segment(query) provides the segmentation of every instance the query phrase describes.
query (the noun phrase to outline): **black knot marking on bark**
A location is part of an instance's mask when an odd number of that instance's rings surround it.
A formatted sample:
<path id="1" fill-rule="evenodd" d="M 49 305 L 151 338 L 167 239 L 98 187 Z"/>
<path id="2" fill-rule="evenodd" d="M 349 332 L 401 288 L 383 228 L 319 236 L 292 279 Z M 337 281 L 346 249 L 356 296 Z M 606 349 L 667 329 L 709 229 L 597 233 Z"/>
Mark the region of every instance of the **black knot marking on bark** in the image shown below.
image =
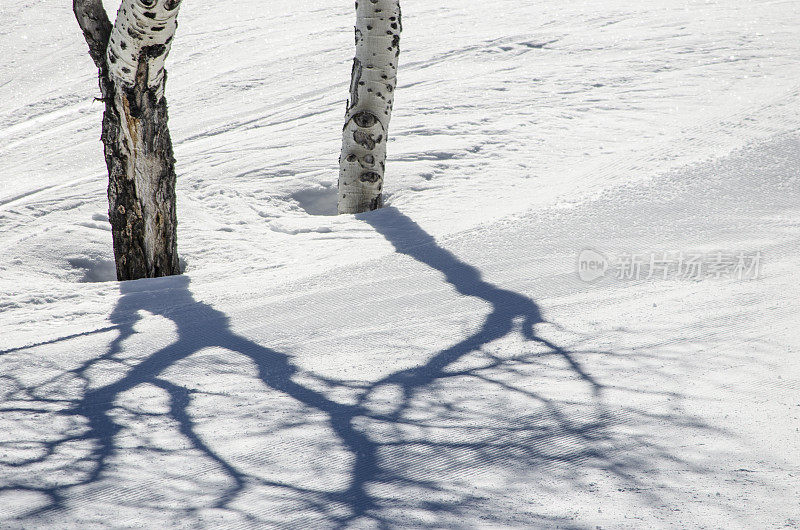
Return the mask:
<path id="1" fill-rule="evenodd" d="M 366 183 L 374 183 L 380 181 L 381 177 L 378 173 L 374 172 L 364 172 L 359 176 L 360 181 Z"/>
<path id="2" fill-rule="evenodd" d="M 356 113 L 352 118 L 358 127 L 365 128 L 369 128 L 376 124 L 378 121 L 377 117 L 373 114 L 367 111 L 361 111 Z"/>
<path id="3" fill-rule="evenodd" d="M 141 53 L 143 57 L 157 58 L 164 54 L 167 51 L 166 46 L 166 45 L 160 44 L 156 45 L 147 46 L 143 47 Z"/>
<path id="4" fill-rule="evenodd" d="M 381 136 L 376 140 L 372 134 L 364 132 L 360 130 L 356 130 L 353 134 L 353 138 L 356 143 L 361 146 L 368 150 L 373 150 L 377 144 L 381 142 L 383 136 Z"/>

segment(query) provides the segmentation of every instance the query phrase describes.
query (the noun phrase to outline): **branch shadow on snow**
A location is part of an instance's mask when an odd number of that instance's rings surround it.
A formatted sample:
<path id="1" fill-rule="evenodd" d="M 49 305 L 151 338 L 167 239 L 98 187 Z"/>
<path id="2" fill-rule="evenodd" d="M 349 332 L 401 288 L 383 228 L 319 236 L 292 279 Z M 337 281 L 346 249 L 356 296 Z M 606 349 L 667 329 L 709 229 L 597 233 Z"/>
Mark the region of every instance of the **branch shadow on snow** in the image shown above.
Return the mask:
<path id="1" fill-rule="evenodd" d="M 4 442 L 5 449 L 28 448 L 16 456 L 0 458 L 0 469 L 10 470 L 0 482 L 0 493 L 31 493 L 45 498 L 36 509 L 19 514 L 17 521 L 47 520 L 70 508 L 71 498 L 96 488 L 121 488 L 118 476 L 126 427 L 119 414 L 147 421 L 165 417 L 184 440 L 184 447 L 159 450 L 173 453 L 188 452 L 211 466 L 222 479 L 202 492 L 211 498 L 204 505 L 169 503 L 162 510 L 175 510 L 175 520 L 196 516 L 200 509 L 224 510 L 249 523 L 283 526 L 310 524 L 339 528 L 368 522 L 377 526 L 455 526 L 466 520 L 500 524 L 572 525 L 563 518 L 545 514 L 532 505 L 526 513 L 507 513 L 497 498 L 512 498 L 517 490 L 546 483 L 590 489 L 597 476 L 603 475 L 657 503 L 652 484 L 641 483 L 642 472 L 662 461 L 680 462 L 675 453 L 644 433 L 648 426 L 670 421 L 685 428 L 706 428 L 687 419 L 631 409 L 615 411 L 604 403 L 605 386 L 585 364 L 594 357 L 545 338 L 539 328 L 548 324 L 533 299 L 484 281 L 481 272 L 449 252 L 400 211 L 390 208 L 360 217 L 393 244 L 398 253 L 439 272 L 458 295 L 488 302 L 490 311 L 476 331 L 431 354 L 424 363 L 369 381 L 337 381 L 300 369 L 291 356 L 235 333 L 228 315 L 195 298 L 186 277 L 120 283 L 120 297 L 109 318 L 116 335 L 103 353 L 35 385 L 13 375 L 3 375 L 2 414 L 41 415 L 56 419 L 46 424 L 66 424 L 63 435 Z M 258 385 L 295 405 L 289 422 L 262 436 L 287 436 L 290 428 L 315 427 L 318 450 L 337 450 L 346 456 L 334 471 L 343 478 L 337 487 L 254 471 L 243 456 L 227 454 L 205 433 L 191 406 L 204 393 L 168 375 L 179 363 L 208 348 L 219 348 L 249 361 Z M 176 340 L 134 360 L 126 357 L 124 343 L 136 338 L 142 311 L 165 318 L 175 326 Z M 158 390 L 168 403 L 164 411 L 150 413 L 123 405 L 121 396 L 144 387 Z M 103 385 L 90 376 L 102 364 L 113 363 L 122 373 Z M 279 505 L 277 513 L 266 514 L 240 499 L 256 490 L 258 502 Z M 490 348 L 494 342 L 517 339 L 521 347 L 509 357 Z M 568 380 L 578 383 L 582 396 L 565 395 L 548 388 Z M 625 434 L 616 428 L 622 423 L 636 425 Z M 58 467 L 58 478 L 43 476 Z M 472 484 L 478 478 L 484 491 Z"/>

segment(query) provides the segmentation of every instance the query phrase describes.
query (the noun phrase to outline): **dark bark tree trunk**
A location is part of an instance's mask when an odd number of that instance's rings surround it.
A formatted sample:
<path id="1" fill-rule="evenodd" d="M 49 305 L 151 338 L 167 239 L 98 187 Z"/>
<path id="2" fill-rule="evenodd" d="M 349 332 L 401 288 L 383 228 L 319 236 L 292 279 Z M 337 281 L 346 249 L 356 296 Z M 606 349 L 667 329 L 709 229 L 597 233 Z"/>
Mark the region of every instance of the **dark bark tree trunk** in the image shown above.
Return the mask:
<path id="1" fill-rule="evenodd" d="M 123 0 L 116 22 L 112 27 L 102 6 L 102 0 L 74 0 L 75 15 L 84 32 L 93 59 L 98 66 L 100 88 L 105 107 L 102 135 L 109 178 L 108 194 L 117 276 L 120 281 L 180 274 L 177 250 L 176 180 L 174 156 L 168 126 L 167 104 L 164 95 L 166 76 L 163 65 L 175 31 L 179 0 Z"/>
<path id="2" fill-rule="evenodd" d="M 109 176 L 108 196 L 117 274 L 119 280 L 157 277 L 180 274 L 177 251 L 176 181 L 175 164 L 169 131 L 166 98 L 157 99 L 153 89 L 138 85 L 130 90 L 108 78 L 103 80 L 106 108 L 104 116 L 102 137 Z"/>

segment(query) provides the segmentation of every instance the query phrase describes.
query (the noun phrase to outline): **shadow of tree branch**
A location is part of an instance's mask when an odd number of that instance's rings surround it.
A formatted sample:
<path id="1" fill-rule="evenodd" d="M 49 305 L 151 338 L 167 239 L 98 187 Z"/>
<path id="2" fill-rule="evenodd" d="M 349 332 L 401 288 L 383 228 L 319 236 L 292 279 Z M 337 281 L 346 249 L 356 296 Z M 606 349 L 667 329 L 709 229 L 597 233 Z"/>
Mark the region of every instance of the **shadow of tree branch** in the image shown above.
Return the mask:
<path id="1" fill-rule="evenodd" d="M 575 351 L 546 338 L 536 329 L 548 323 L 532 298 L 485 282 L 480 271 L 444 249 L 414 221 L 392 207 L 360 218 L 392 243 L 397 252 L 439 272 L 458 294 L 487 302 L 492 308 L 476 332 L 433 354 L 422 365 L 393 372 L 371 382 L 350 385 L 300 370 L 288 355 L 262 345 L 232 331 L 230 317 L 193 297 L 187 277 L 121 283 L 119 300 L 109 319 L 117 334 L 105 352 L 56 377 L 34 385 L 5 376 L 10 388 L 4 395 L 3 413 L 47 410 L 48 403 L 62 406 L 55 414 L 69 418 L 77 431 L 43 442 L 27 440 L 41 449 L 35 458 L 0 461 L 0 465 L 31 469 L 31 476 L 0 482 L 0 491 L 30 491 L 45 495 L 49 502 L 18 517 L 20 521 L 68 509 L 67 500 L 77 488 L 99 483 L 111 476 L 110 464 L 120 451 L 117 439 L 124 426 L 113 417 L 122 394 L 147 384 L 160 389 L 168 396 L 168 416 L 191 447 L 227 476 L 227 486 L 215 492 L 214 508 L 241 512 L 248 520 L 264 522 L 235 503 L 246 490 L 261 486 L 278 489 L 292 495 L 296 509 L 311 512 L 328 527 L 343 527 L 365 520 L 384 528 L 402 524 L 398 511 L 414 510 L 428 513 L 431 526 L 445 524 L 486 501 L 481 497 L 450 486 L 445 479 L 426 476 L 417 466 L 437 466 L 451 475 L 488 466 L 505 466 L 515 469 L 559 470 L 560 478 L 579 484 L 582 469 L 598 469 L 612 474 L 656 503 L 657 495 L 637 478 L 637 472 L 660 459 L 679 460 L 670 450 L 647 438 L 622 438 L 612 430 L 616 418 L 603 403 L 604 387 Z M 346 483 L 342 488 L 306 487 L 291 481 L 265 478 L 243 469 L 234 458 L 222 454 L 201 436 L 190 411 L 194 391 L 169 379 L 164 373 L 182 360 L 212 346 L 239 354 L 253 362 L 260 382 L 268 389 L 288 397 L 306 410 L 321 414 L 334 438 L 326 442 L 343 448 L 350 457 Z M 175 325 L 178 339 L 127 367 L 117 380 L 95 387 L 88 372 L 100 362 L 120 361 L 125 342 L 133 337 L 142 311 L 168 319 Z M 517 415 L 509 417 L 506 410 L 482 409 L 472 401 L 449 397 L 447 389 L 451 383 L 465 388 L 478 383 L 534 404 L 511 409 Z M 548 383 L 545 373 L 550 357 L 559 360 L 592 397 L 585 404 L 536 392 L 536 386 Z M 62 446 L 77 443 L 92 446 L 72 464 L 71 479 L 55 484 L 36 476 L 35 465 L 52 458 Z M 513 336 L 520 337 L 532 347 L 509 358 L 483 351 L 488 344 Z M 67 381 L 78 381 L 83 390 L 78 398 L 50 400 L 44 388 Z M 400 398 L 392 401 L 389 413 L 374 406 L 375 396 L 388 389 L 399 388 Z M 327 394 L 342 387 L 356 393 L 352 403 L 337 401 Z M 628 411 L 628 421 L 673 421 L 662 416 L 648 419 L 642 411 Z M 414 490 L 411 501 L 386 490 Z M 458 363 L 474 356 L 473 366 L 465 368 Z M 302 427 L 302 417 L 286 425 Z"/>

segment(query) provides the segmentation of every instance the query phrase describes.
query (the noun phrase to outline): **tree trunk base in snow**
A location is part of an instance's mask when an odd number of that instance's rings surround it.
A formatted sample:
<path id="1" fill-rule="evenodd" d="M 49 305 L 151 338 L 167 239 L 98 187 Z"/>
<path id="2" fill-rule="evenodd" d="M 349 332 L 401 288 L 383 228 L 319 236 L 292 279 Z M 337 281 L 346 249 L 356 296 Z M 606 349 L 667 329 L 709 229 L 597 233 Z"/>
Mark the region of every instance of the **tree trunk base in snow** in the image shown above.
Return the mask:
<path id="1" fill-rule="evenodd" d="M 117 275 L 119 281 L 175 275 L 180 274 L 177 247 L 177 224 L 175 186 L 176 178 L 172 145 L 168 127 L 168 116 L 166 99 L 158 94 L 156 88 L 145 88 L 140 85 L 129 89 L 106 77 L 101 82 L 106 103 L 102 137 L 109 176 L 108 197 Z"/>
<path id="2" fill-rule="evenodd" d="M 172 143 L 169 132 L 167 105 L 164 95 L 166 76 L 164 65 L 177 25 L 177 16 L 181 0 L 121 0 L 116 23 L 112 26 L 101 0 L 73 0 L 73 10 L 89 47 L 89 52 L 98 69 L 100 87 L 105 107 L 102 138 L 109 177 L 108 195 L 117 277 L 120 281 L 180 274 L 177 250 L 176 181 Z"/>
<path id="3" fill-rule="evenodd" d="M 347 106 L 340 160 L 338 210 L 339 214 L 352 214 L 376 210 L 383 206 L 383 189 L 389 126 L 393 105 L 402 26 L 399 0 L 367 0 L 356 3 L 357 21 L 355 32 L 356 53 L 351 74 L 350 96 Z"/>

